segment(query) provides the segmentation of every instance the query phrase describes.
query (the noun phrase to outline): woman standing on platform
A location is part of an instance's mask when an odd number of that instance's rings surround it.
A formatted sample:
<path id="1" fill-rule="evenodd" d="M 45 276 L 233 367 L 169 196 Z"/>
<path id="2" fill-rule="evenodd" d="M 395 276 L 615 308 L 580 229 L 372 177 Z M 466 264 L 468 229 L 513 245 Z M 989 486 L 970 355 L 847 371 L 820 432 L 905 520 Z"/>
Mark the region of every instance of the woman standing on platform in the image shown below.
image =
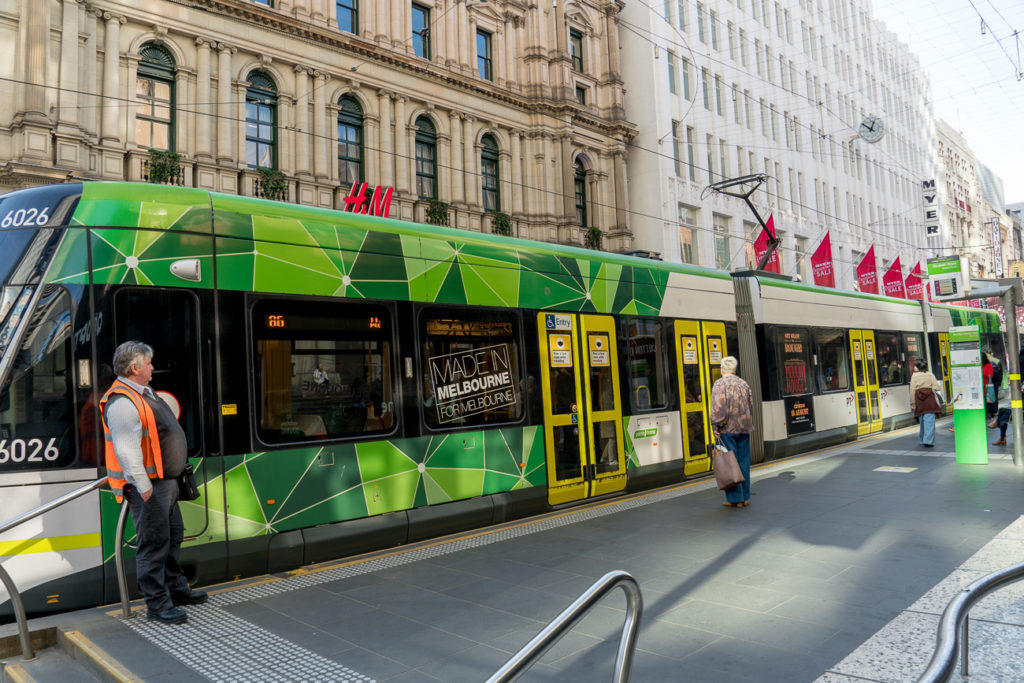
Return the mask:
<path id="1" fill-rule="evenodd" d="M 927 362 L 922 358 L 916 358 L 915 363 L 916 370 L 910 380 L 910 394 L 911 408 L 920 425 L 919 443 L 926 447 L 934 447 L 935 424 L 936 416 L 944 413 L 938 398 L 941 393 L 941 385 L 931 372 L 927 370 Z"/>
<path id="2" fill-rule="evenodd" d="M 752 393 L 748 384 L 735 374 L 738 363 L 735 357 L 729 356 L 722 359 L 720 367 L 722 377 L 714 383 L 712 390 L 710 419 L 715 435 L 735 456 L 744 478 L 743 482 L 725 490 L 727 500 L 723 505 L 727 507 L 745 507 L 749 504 L 750 492 L 750 435 L 753 430 L 752 413 Z"/>

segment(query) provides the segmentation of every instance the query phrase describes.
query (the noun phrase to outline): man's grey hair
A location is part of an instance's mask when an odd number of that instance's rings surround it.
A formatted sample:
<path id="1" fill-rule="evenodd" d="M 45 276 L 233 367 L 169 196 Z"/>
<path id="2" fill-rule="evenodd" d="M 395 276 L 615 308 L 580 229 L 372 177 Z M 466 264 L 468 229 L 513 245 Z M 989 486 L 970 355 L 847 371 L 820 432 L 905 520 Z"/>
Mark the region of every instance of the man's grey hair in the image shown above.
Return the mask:
<path id="1" fill-rule="evenodd" d="M 721 360 L 720 369 L 723 374 L 734 374 L 738 366 L 738 362 L 736 358 L 732 356 L 726 356 Z"/>
<path id="2" fill-rule="evenodd" d="M 114 352 L 113 361 L 113 369 L 118 376 L 128 376 L 131 372 L 131 366 L 141 366 L 147 358 L 151 359 L 153 356 L 153 350 L 151 346 L 142 342 L 133 340 L 125 342 L 118 346 Z"/>

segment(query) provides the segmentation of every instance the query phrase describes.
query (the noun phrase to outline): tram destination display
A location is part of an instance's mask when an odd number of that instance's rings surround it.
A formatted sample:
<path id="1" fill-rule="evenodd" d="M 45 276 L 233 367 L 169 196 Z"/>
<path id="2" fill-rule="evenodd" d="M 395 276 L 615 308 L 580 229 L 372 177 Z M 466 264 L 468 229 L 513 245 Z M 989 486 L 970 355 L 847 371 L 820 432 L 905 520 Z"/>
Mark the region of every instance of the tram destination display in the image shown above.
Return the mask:
<path id="1" fill-rule="evenodd" d="M 509 410 L 517 404 L 518 398 L 509 345 L 501 344 L 431 357 L 427 364 L 439 422 L 445 423 L 485 412 Z"/>

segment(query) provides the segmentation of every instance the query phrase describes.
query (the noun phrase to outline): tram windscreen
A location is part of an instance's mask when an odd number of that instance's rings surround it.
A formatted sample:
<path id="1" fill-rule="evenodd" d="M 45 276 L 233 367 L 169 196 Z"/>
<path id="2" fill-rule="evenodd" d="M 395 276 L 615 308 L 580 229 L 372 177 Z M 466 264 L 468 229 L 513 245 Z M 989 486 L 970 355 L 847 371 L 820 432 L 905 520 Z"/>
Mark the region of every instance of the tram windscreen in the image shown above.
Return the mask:
<path id="1" fill-rule="evenodd" d="M 15 353 L 12 369 L 0 390 L 0 471 L 61 467 L 74 461 L 71 391 L 70 344 L 72 328 L 70 298 L 65 289 L 47 285 L 33 311 L 32 323 L 19 347 L 6 349 L 5 353 Z M 0 334 L 7 335 L 7 346 L 10 338 L 5 328 Z"/>
<path id="2" fill-rule="evenodd" d="M 76 198 L 82 193 L 81 183 L 54 185 L 12 192 L 0 196 L 0 284 L 8 283 L 40 228 L 63 225 Z M 19 277 L 18 284 L 25 284 Z"/>

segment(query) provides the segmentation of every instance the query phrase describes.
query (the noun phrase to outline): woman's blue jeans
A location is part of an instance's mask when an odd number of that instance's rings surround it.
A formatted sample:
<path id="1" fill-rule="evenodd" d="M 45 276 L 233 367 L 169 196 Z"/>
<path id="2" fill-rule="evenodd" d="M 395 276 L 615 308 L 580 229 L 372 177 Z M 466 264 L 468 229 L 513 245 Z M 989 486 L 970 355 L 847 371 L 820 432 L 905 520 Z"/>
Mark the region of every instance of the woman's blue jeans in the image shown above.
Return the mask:
<path id="1" fill-rule="evenodd" d="M 935 427 L 936 414 L 932 413 L 926 413 L 919 417 L 920 431 L 920 436 L 919 440 L 922 445 L 934 445 Z"/>
<path id="2" fill-rule="evenodd" d="M 734 433 L 736 434 L 722 433 L 720 435 L 723 445 L 734 453 L 738 464 L 744 477 L 744 482 L 725 490 L 726 500 L 731 503 L 738 503 L 750 500 L 750 434 Z"/>

